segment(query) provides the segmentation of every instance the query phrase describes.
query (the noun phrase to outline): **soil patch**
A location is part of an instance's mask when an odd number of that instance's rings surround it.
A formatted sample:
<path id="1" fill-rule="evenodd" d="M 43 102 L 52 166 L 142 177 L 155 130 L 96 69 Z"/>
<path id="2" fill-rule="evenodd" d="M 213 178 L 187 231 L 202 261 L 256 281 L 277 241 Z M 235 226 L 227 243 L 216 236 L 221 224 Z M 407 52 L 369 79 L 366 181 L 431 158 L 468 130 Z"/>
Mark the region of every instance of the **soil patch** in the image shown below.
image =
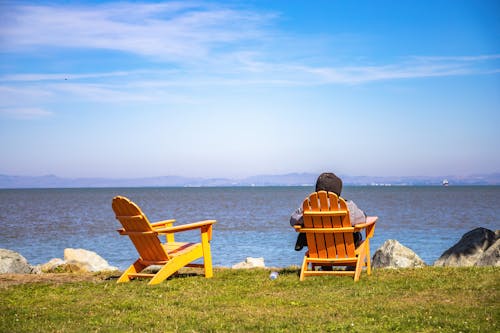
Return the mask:
<path id="1" fill-rule="evenodd" d="M 100 282 L 112 278 L 108 275 L 104 275 L 92 273 L 44 273 L 40 274 L 0 274 L 0 288 L 6 288 L 10 286 L 29 283 L 40 283 L 61 284 L 71 282 Z"/>

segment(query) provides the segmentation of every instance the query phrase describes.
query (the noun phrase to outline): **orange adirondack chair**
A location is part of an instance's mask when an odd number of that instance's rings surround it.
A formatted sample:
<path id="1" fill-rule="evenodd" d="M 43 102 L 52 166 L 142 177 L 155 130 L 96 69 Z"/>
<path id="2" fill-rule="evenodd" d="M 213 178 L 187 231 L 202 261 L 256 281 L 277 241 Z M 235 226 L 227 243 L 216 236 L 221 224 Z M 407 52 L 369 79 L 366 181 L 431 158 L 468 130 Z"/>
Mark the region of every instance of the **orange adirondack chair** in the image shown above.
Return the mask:
<path id="1" fill-rule="evenodd" d="M 212 225 L 217 221 L 207 220 L 173 227 L 174 220 L 167 220 L 154 223 L 150 223 L 145 215 L 138 206 L 127 198 L 117 195 L 112 202 L 112 208 L 123 227 L 117 231 L 121 234 L 129 236 L 140 256 L 131 266 L 126 269 L 117 282 L 127 282 L 134 278 L 151 278 L 150 285 L 157 284 L 163 281 L 183 267 L 202 267 L 206 278 L 213 277 L 210 243 L 212 236 Z M 201 234 L 201 243 L 193 243 L 175 242 L 174 233 L 199 229 Z M 140 273 L 149 265 L 162 265 L 161 269 L 156 274 Z M 163 245 L 159 238 L 159 234 L 165 234 L 167 242 Z M 192 262 L 203 257 L 203 264 L 193 264 Z"/>
<path id="2" fill-rule="evenodd" d="M 303 202 L 303 214 L 304 226 L 295 226 L 296 231 L 306 234 L 308 249 L 304 257 L 300 277 L 300 281 L 304 280 L 306 276 L 321 275 L 346 275 L 354 277 L 354 282 L 358 281 L 363 267 L 367 267 L 367 275 L 371 274 L 370 252 L 369 241 L 373 236 L 377 217 L 368 217 L 366 223 L 351 226 L 347 205 L 344 199 L 331 192 L 320 191 L 310 194 Z M 353 232 L 365 230 L 365 239 L 356 247 L 354 243 Z M 315 270 L 323 266 L 354 266 L 355 270 Z"/>

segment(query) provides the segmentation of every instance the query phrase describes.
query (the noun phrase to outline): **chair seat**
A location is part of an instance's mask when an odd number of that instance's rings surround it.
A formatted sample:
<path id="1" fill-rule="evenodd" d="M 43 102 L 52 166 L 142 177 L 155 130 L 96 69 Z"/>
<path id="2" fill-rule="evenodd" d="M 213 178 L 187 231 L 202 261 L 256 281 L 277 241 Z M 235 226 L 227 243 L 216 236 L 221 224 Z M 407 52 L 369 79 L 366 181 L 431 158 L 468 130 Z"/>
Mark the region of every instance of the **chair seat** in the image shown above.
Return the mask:
<path id="1" fill-rule="evenodd" d="M 201 248 L 201 243 L 195 243 L 177 242 L 174 242 L 170 243 L 165 243 L 161 245 L 165 248 L 165 249 L 167 253 L 170 257 L 174 257 L 182 255 L 188 252 L 196 250 L 198 248 L 202 249 Z"/>

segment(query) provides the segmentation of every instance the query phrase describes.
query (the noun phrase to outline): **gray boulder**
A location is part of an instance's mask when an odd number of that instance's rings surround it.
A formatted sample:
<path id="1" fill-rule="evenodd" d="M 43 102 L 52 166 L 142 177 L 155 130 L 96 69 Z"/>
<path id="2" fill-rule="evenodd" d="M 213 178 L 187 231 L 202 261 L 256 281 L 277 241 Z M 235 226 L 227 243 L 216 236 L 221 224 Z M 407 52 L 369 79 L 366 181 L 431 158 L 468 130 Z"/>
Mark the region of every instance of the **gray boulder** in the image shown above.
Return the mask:
<path id="1" fill-rule="evenodd" d="M 83 249 L 66 248 L 64 251 L 64 260 L 59 258 L 54 258 L 39 267 L 42 272 L 53 273 L 69 272 L 74 273 L 96 272 L 109 271 L 115 271 L 119 268 L 112 266 L 110 266 L 107 261 L 94 252 Z"/>
<path id="2" fill-rule="evenodd" d="M 24 257 L 18 253 L 10 250 L 4 249 L 0 249 L 0 274 L 28 274 L 32 272 L 32 268 Z"/>
<path id="3" fill-rule="evenodd" d="M 59 258 L 53 258 L 48 262 L 40 266 L 42 272 L 56 272 L 61 267 L 66 264 L 65 263 L 64 260 L 63 260 Z"/>
<path id="4" fill-rule="evenodd" d="M 415 252 L 399 243 L 398 241 L 394 240 L 387 240 L 375 253 L 372 259 L 372 268 L 413 268 L 424 267 L 425 263 Z"/>
<path id="5" fill-rule="evenodd" d="M 260 268 L 265 268 L 264 258 L 260 257 L 259 258 L 247 257 L 245 261 L 243 262 L 238 263 L 232 266 L 232 269 L 241 269 Z"/>
<path id="6" fill-rule="evenodd" d="M 64 260 L 66 264 L 70 266 L 72 272 L 91 272 L 114 271 L 119 269 L 116 267 L 110 266 L 106 260 L 101 257 L 96 253 L 88 250 L 80 249 L 66 248 L 64 251 Z"/>
<path id="7" fill-rule="evenodd" d="M 475 264 L 475 266 L 500 266 L 500 239 L 497 239 L 494 244 L 489 247 L 479 259 Z"/>
<path id="8" fill-rule="evenodd" d="M 438 260 L 437 259 L 433 266 L 440 266 L 465 267 L 479 265 L 491 265 L 495 266 L 499 265 L 498 244 L 489 251 L 489 248 L 496 244 L 499 238 L 499 234 L 488 229 L 480 227 L 472 230 L 464 234 L 460 240 L 454 245 L 443 253 Z"/>

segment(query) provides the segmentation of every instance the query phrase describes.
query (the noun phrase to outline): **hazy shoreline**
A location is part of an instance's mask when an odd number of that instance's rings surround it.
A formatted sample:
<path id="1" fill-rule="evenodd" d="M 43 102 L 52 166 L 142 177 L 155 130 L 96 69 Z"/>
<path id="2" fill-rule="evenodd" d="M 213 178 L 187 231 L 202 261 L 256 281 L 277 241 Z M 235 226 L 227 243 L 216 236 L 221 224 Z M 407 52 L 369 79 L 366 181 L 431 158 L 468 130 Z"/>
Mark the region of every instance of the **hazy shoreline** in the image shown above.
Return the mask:
<path id="1" fill-rule="evenodd" d="M 275 186 L 314 186 L 317 177 L 316 173 L 291 173 L 280 175 L 259 175 L 238 179 L 234 178 L 213 178 L 170 176 L 131 178 L 66 178 L 53 175 L 39 176 L 26 176 L 0 175 L 0 189 L 45 188 L 105 188 L 168 187 L 252 187 Z M 362 176 L 352 176 L 340 175 L 345 186 L 442 186 L 444 179 L 448 182 L 450 186 L 491 186 L 500 185 L 500 173 L 463 176 L 438 176 L 426 177 L 422 176 L 392 177 Z"/>

